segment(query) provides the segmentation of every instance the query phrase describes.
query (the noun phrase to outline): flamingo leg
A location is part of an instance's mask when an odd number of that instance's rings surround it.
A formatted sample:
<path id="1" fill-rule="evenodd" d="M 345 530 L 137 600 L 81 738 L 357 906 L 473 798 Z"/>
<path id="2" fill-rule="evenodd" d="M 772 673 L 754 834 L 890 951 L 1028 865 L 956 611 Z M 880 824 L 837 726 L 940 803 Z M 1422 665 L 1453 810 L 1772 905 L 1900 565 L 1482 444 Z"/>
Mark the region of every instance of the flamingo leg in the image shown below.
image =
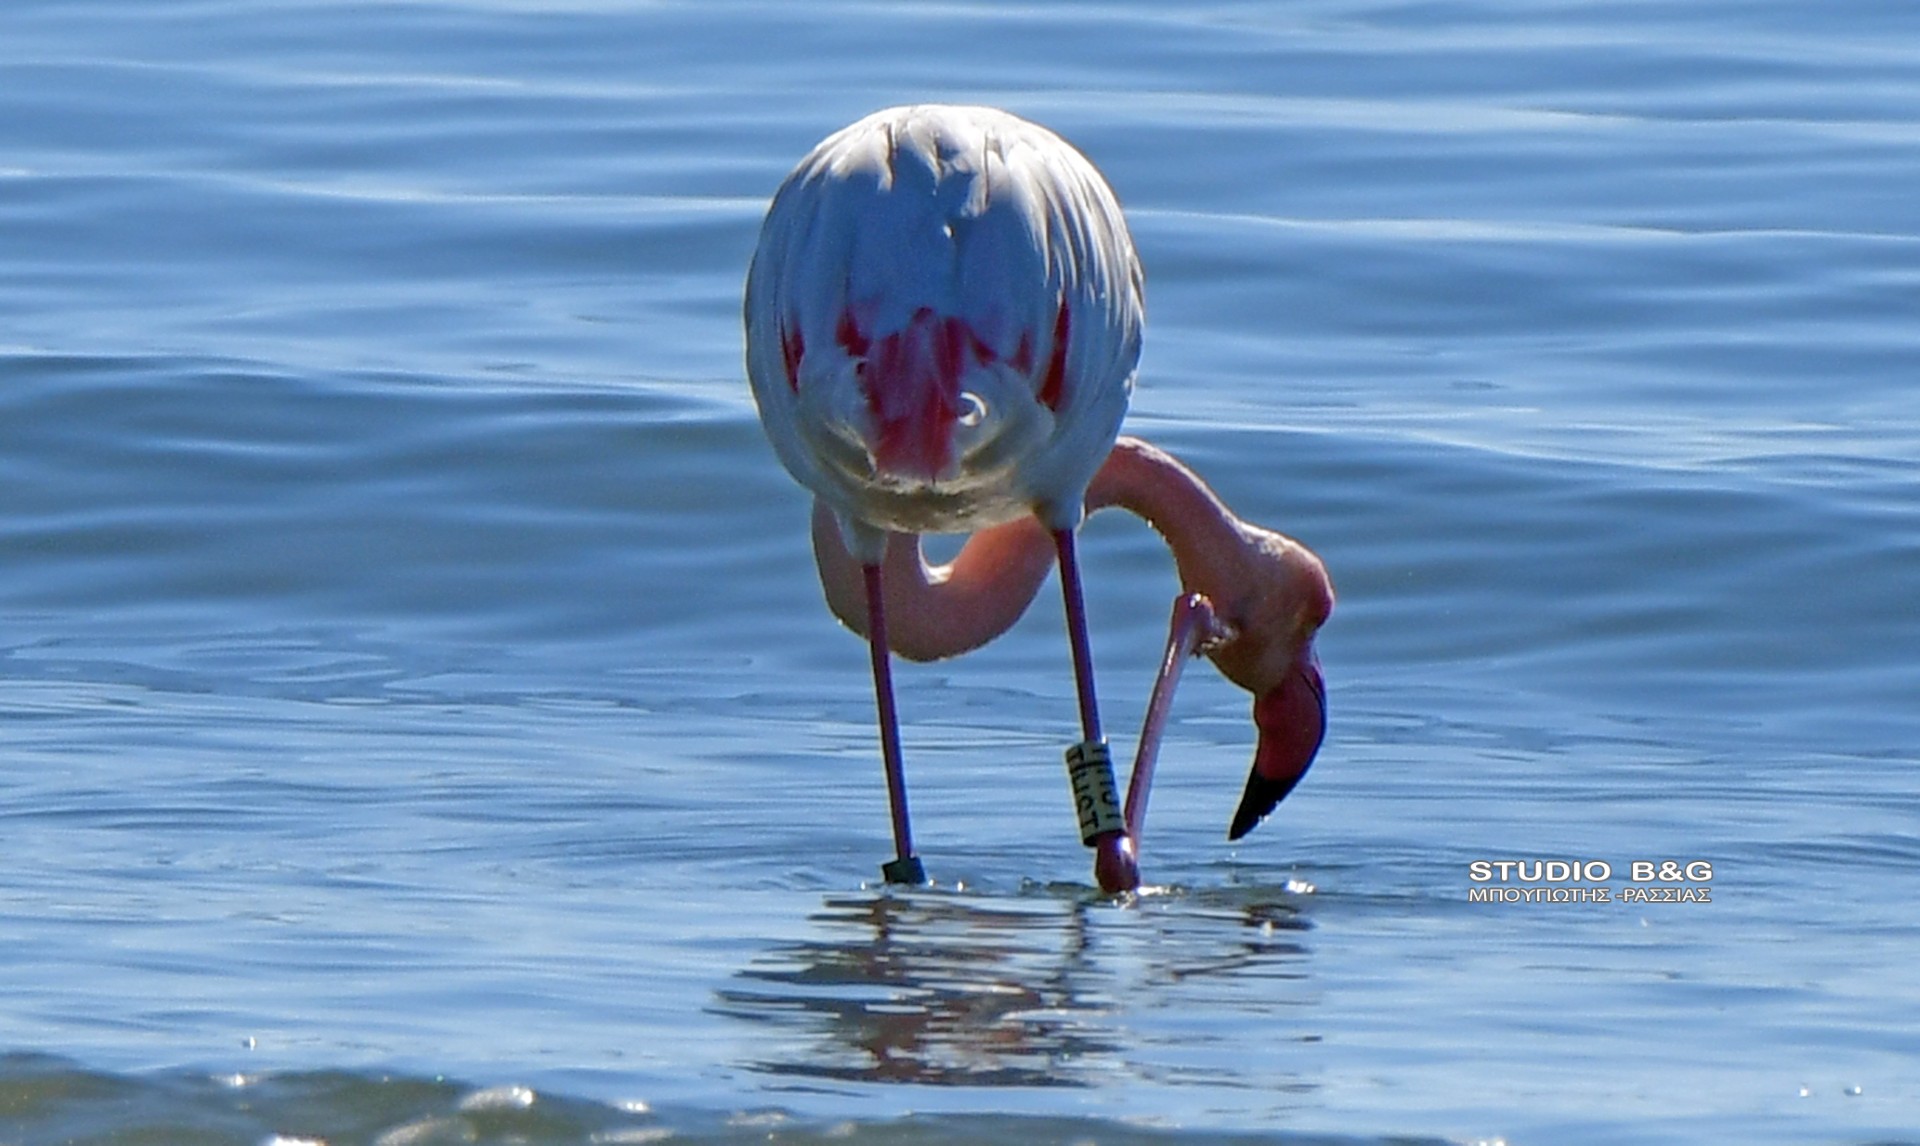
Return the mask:
<path id="1" fill-rule="evenodd" d="M 1152 689 L 1125 801 L 1126 830 L 1137 850 L 1143 836 L 1144 820 L 1160 744 L 1167 723 L 1174 694 L 1186 662 L 1212 643 L 1227 636 L 1206 596 L 1189 592 L 1176 599 L 1173 607 L 1168 640 L 1161 665 Z"/>
<path id="2" fill-rule="evenodd" d="M 896 858 L 882 865 L 883 878 L 889 883 L 922 884 L 927 882 L 924 867 L 914 851 L 906 793 L 899 727 L 892 680 L 880 564 L 865 564 L 863 569 L 868 618 L 868 632 L 883 760 L 888 791 Z"/>
<path id="3" fill-rule="evenodd" d="M 1072 529 L 1054 530 L 1084 740 L 1068 752 L 1068 762 L 1084 833 L 1092 822 L 1122 823 L 1114 792 L 1111 763 L 1100 723 L 1082 585 L 1077 556 L 1076 536 Z M 1135 891 L 1140 883 L 1133 843 L 1122 826 L 1101 829 L 1083 840 L 1095 849 L 1095 876 L 1103 892 Z M 1103 810 L 1090 822 L 1089 801 Z"/>
<path id="4" fill-rule="evenodd" d="M 1077 689 L 1079 710 L 1084 740 L 1095 743 L 1103 739 L 1093 675 L 1092 661 L 1081 579 L 1078 564 L 1075 531 L 1068 529 L 1054 530 L 1063 590 L 1066 617 Z"/>

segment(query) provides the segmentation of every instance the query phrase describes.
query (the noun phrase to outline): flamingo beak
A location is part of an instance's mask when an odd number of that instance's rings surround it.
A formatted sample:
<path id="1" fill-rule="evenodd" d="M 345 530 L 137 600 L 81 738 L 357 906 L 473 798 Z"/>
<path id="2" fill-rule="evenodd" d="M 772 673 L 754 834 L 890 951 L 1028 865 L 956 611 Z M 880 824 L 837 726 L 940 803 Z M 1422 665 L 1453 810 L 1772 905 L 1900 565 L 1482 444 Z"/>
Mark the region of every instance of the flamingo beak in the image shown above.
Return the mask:
<path id="1" fill-rule="evenodd" d="M 1238 840 L 1254 828 L 1296 785 L 1309 768 L 1321 744 L 1325 727 L 1325 687 L 1317 658 L 1309 642 L 1282 682 L 1254 701 L 1254 718 L 1259 734 L 1253 765 L 1243 796 L 1229 828 L 1228 839 Z"/>

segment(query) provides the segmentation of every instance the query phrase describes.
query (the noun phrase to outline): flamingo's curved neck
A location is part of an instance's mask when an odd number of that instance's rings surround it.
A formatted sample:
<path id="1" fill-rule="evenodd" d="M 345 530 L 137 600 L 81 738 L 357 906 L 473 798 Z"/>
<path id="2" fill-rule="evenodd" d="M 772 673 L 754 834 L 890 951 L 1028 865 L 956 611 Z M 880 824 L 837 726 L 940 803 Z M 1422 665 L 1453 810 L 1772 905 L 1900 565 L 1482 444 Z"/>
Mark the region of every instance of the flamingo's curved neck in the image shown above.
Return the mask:
<path id="1" fill-rule="evenodd" d="M 949 565 L 930 566 L 922 555 L 916 535 L 892 534 L 882 568 L 889 642 L 895 652 L 912 660 L 931 660 L 956 655 L 984 645 L 1011 627 L 1030 605 L 1053 565 L 1056 547 L 1039 520 L 1030 517 L 975 533 Z M 1110 507 L 1125 508 L 1148 522 L 1170 546 L 1184 588 L 1200 592 L 1212 592 L 1226 575 L 1218 562 L 1243 541 L 1241 524 L 1196 474 L 1169 454 L 1139 439 L 1122 437 L 1096 474 L 1085 499 L 1088 512 Z M 816 560 L 829 606 L 844 624 L 864 635 L 866 623 L 864 579 L 860 565 L 847 553 L 831 512 L 816 504 L 813 531 Z"/>
<path id="2" fill-rule="evenodd" d="M 1229 576 L 1221 560 L 1246 544 L 1242 523 L 1194 471 L 1168 453 L 1138 438 L 1121 438 L 1091 483 L 1086 502 L 1088 513 L 1111 506 L 1126 509 L 1147 522 L 1167 544 L 1175 560 L 1182 587 L 1189 591 L 1216 594 Z"/>

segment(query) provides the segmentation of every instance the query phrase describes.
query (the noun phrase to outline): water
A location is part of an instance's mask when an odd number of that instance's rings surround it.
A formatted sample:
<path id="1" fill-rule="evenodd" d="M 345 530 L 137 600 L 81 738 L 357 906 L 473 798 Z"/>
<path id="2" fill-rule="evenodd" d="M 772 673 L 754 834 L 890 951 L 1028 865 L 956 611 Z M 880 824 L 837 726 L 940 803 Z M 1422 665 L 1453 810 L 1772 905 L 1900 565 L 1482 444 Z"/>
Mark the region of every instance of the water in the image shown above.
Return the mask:
<path id="1" fill-rule="evenodd" d="M 1920 20 L 1899 3 L 926 5 L 13 2 L 0 22 L 0 1142 L 1075 1142 L 1079 1143 L 1920 1141 L 1920 988 L 1914 975 L 1920 423 L 1913 316 L 1920 311 Z M 873 885 L 887 842 L 861 646 L 830 621 L 810 576 L 804 501 L 765 448 L 740 372 L 737 297 L 765 197 L 817 137 L 875 107 L 919 98 L 993 102 L 1047 122 L 1086 149 L 1122 194 L 1149 272 L 1150 333 L 1131 427 L 1193 461 L 1243 515 L 1299 536 L 1328 560 L 1341 603 L 1321 642 L 1333 714 L 1328 744 L 1305 785 L 1241 846 L 1221 841 L 1251 745 L 1244 697 L 1200 665 L 1180 696 L 1145 848 L 1154 894 L 1124 905 L 1094 895 L 1058 771 L 1073 708 L 1054 595 L 989 650 L 901 673 L 917 828 L 937 888 L 893 894 Z M 1086 530 L 1096 651 L 1115 735 L 1137 722 L 1175 583 L 1156 539 L 1113 513 Z M 1472 903 L 1472 862 L 1606 861 L 1620 890 L 1634 861 L 1707 861 L 1711 904 Z"/>

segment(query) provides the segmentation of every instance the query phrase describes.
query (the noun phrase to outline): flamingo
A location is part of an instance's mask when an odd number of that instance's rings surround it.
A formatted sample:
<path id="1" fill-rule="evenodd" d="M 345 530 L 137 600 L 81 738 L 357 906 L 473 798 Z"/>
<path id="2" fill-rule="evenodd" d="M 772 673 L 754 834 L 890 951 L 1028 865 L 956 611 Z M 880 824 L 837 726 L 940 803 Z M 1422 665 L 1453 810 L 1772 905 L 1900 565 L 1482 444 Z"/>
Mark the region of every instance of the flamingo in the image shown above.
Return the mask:
<path id="1" fill-rule="evenodd" d="M 1300 543 L 1239 520 L 1190 468 L 1144 441 L 1119 436 L 1140 352 L 1144 279 L 1121 208 L 1105 180 L 1083 155 L 1051 131 L 1001 110 L 922 104 L 881 110 L 827 137 L 793 170 L 770 204 L 746 280 L 746 368 L 763 424 L 778 460 L 816 498 L 811 540 L 829 608 L 868 643 L 896 856 L 881 868 L 888 883 L 927 882 L 912 841 L 890 657 L 926 660 L 952 656 L 987 643 L 1019 619 L 1058 563 L 1083 739 L 1067 752 L 1086 843 L 1096 849 L 1095 877 L 1106 891 L 1137 889 L 1139 819 L 1170 683 L 1186 654 L 1203 651 L 1229 679 L 1254 693 L 1259 746 L 1229 837 L 1241 837 L 1285 796 L 1312 762 L 1324 730 L 1324 689 L 1312 639 L 1333 605 L 1324 565 Z M 1125 812 L 1117 807 L 1098 708 L 1075 534 L 1086 512 L 1121 505 L 1147 520 L 1169 542 L 1184 589 L 1198 601 L 1177 619 Z M 971 533 L 950 565 L 931 567 L 921 554 L 919 534 Z"/>

